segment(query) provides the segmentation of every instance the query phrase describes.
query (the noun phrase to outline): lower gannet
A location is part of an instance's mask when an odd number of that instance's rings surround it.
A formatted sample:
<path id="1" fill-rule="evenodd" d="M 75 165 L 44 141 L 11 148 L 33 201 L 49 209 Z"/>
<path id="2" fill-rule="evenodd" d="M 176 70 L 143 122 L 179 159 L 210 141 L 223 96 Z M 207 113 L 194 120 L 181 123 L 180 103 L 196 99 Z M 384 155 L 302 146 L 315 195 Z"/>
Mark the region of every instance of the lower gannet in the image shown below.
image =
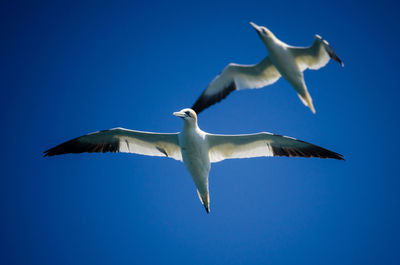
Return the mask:
<path id="1" fill-rule="evenodd" d="M 183 119 L 183 130 L 179 133 L 158 133 L 146 132 L 117 128 L 91 133 L 65 142 L 44 152 L 44 156 L 52 156 L 70 153 L 117 152 L 133 153 L 144 155 L 169 157 L 183 162 L 190 173 L 196 186 L 199 197 L 207 212 L 210 212 L 210 202 L 208 178 L 211 164 L 225 159 L 258 157 L 267 156 L 288 156 L 330 158 L 342 160 L 344 156 L 315 145 L 289 137 L 263 132 L 254 134 L 234 135 L 217 135 L 204 132 L 198 126 L 196 113 L 191 109 L 184 109 L 172 114 Z"/>
<path id="2" fill-rule="evenodd" d="M 198 114 L 206 108 L 222 100 L 234 90 L 262 88 L 263 87 L 275 83 L 281 76 L 289 82 L 295 89 L 301 101 L 315 113 L 315 109 L 303 78 L 303 71 L 308 68 L 315 70 L 319 69 L 327 64 L 331 58 L 340 63 L 343 67 L 343 63 L 328 42 L 318 35 L 315 35 L 314 41 L 310 47 L 296 47 L 288 45 L 280 40 L 268 29 L 250 22 L 267 48 L 269 55 L 256 65 L 242 65 L 231 63 L 210 83 L 191 108 Z"/>

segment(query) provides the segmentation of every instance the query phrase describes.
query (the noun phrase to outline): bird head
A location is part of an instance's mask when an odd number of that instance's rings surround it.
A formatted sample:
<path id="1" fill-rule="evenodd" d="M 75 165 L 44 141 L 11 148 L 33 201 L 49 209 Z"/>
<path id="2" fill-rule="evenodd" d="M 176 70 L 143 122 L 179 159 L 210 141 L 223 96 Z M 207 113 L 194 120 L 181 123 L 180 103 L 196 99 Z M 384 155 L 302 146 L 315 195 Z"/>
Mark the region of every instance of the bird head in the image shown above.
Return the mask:
<path id="1" fill-rule="evenodd" d="M 259 26 L 252 22 L 250 22 L 250 24 L 256 31 L 260 37 L 263 41 L 267 41 L 271 39 L 275 38 L 275 36 L 270 30 L 263 26 Z"/>
<path id="2" fill-rule="evenodd" d="M 185 108 L 178 112 L 174 112 L 173 115 L 181 118 L 186 122 L 190 123 L 197 124 L 197 116 L 196 112 L 191 109 L 187 108 Z"/>

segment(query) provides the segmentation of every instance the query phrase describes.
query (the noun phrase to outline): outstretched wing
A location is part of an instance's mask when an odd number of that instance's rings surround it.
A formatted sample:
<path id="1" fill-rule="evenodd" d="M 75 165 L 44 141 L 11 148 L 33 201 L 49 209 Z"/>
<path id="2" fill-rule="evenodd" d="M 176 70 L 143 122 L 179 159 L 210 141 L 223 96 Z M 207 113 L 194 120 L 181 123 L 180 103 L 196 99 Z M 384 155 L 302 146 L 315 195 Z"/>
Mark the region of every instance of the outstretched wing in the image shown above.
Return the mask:
<path id="1" fill-rule="evenodd" d="M 50 149 L 44 152 L 44 156 L 51 156 L 72 153 L 82 153 L 86 152 L 90 153 L 95 152 L 119 152 L 132 153 L 151 156 L 164 156 L 173 158 L 182 161 L 182 157 L 180 147 L 178 141 L 178 134 L 176 133 L 168 134 L 144 132 L 131 130 L 120 128 L 116 128 L 92 133 L 68 141 Z"/>
<path id="2" fill-rule="evenodd" d="M 268 156 L 282 156 L 309 157 L 330 158 L 343 160 L 343 156 L 339 154 L 321 147 L 299 140 L 289 137 L 263 132 L 262 133 L 242 135 L 215 135 L 211 134 L 207 135 L 207 138 L 209 146 L 209 156 L 211 162 L 218 162 L 225 159 L 240 158 L 246 158 Z"/>
<path id="3" fill-rule="evenodd" d="M 304 48 L 296 47 L 289 47 L 290 50 L 294 57 L 296 62 L 302 71 L 306 70 L 308 68 L 315 70 L 319 69 L 323 67 L 328 63 L 331 58 L 340 63 L 343 67 L 344 65 L 341 60 L 333 49 L 326 40 L 322 39 L 323 38 L 316 34 L 313 44 L 309 47 Z"/>
<path id="4" fill-rule="evenodd" d="M 222 73 L 215 78 L 204 91 L 192 107 L 193 110 L 198 114 L 206 108 L 220 101 L 230 94 L 233 90 L 249 89 L 260 88 L 275 82 L 280 78 L 280 74 L 267 56 L 266 58 L 256 65 L 241 65 L 230 63 L 222 72 Z"/>

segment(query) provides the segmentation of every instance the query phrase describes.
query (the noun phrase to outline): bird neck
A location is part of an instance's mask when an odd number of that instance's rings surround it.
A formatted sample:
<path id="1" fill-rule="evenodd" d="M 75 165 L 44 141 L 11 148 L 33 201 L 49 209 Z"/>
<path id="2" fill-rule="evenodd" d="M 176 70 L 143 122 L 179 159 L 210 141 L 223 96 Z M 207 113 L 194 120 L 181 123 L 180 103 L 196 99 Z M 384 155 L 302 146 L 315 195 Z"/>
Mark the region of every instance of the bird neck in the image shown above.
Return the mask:
<path id="1" fill-rule="evenodd" d="M 190 131 L 195 130 L 198 128 L 197 122 L 189 121 L 184 121 L 183 129 L 186 131 Z"/>
<path id="2" fill-rule="evenodd" d="M 271 53 L 275 53 L 280 51 L 287 46 L 285 44 L 275 37 L 273 36 L 274 37 L 269 37 L 265 39 L 262 39 L 263 42 L 266 47 L 268 52 Z"/>

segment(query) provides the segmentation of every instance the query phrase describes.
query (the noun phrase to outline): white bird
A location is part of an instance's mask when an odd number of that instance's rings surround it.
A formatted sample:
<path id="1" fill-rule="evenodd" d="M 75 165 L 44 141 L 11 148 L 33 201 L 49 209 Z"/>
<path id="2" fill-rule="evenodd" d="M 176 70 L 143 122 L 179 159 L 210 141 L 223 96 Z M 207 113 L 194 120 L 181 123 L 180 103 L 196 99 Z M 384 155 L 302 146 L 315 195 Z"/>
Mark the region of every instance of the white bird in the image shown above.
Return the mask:
<path id="1" fill-rule="evenodd" d="M 312 45 L 308 47 L 296 47 L 288 45 L 280 40 L 268 29 L 250 22 L 252 26 L 256 31 L 267 48 L 269 55 L 256 65 L 242 65 L 231 63 L 214 79 L 204 91 L 192 107 L 197 114 L 206 108 L 222 100 L 234 90 L 250 89 L 261 88 L 274 83 L 282 76 L 285 79 L 294 87 L 301 101 L 315 113 L 315 109 L 303 78 L 303 71 L 308 68 L 315 70 L 319 69 L 327 64 L 331 58 L 344 66 L 343 63 L 326 40 L 322 39 L 319 35 L 315 35 L 314 41 Z"/>
<path id="2" fill-rule="evenodd" d="M 45 156 L 52 156 L 70 153 L 117 152 L 133 153 L 144 155 L 169 157 L 183 162 L 190 173 L 196 186 L 199 197 L 208 214 L 210 210 L 209 186 L 208 179 L 211 164 L 225 159 L 270 156 L 288 156 L 330 158 L 343 160 L 343 156 L 318 146 L 289 137 L 277 135 L 265 132 L 243 135 L 217 135 L 204 132 L 198 126 L 196 113 L 191 109 L 183 109 L 172 114 L 183 119 L 183 130 L 179 133 L 157 133 L 137 131 L 120 128 L 116 128 L 92 133 L 70 140 L 44 152 Z"/>

